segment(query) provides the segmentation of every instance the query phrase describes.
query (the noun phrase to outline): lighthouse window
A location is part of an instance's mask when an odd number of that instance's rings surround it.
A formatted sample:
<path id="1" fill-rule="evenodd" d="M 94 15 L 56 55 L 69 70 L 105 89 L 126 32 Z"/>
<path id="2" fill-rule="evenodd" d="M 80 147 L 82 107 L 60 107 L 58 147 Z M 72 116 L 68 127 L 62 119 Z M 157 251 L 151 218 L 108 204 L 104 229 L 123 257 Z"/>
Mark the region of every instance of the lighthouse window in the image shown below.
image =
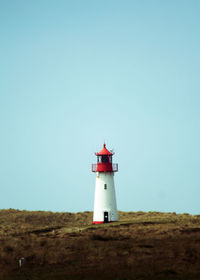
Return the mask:
<path id="1" fill-rule="evenodd" d="M 98 156 L 97 158 L 97 162 L 100 163 L 101 163 L 101 156 Z"/>
<path id="2" fill-rule="evenodd" d="M 107 189 L 107 184 L 104 184 L 104 189 Z"/>
<path id="3" fill-rule="evenodd" d="M 103 163 L 107 163 L 108 161 L 108 156 L 107 155 L 103 155 L 102 157 L 102 161 Z"/>

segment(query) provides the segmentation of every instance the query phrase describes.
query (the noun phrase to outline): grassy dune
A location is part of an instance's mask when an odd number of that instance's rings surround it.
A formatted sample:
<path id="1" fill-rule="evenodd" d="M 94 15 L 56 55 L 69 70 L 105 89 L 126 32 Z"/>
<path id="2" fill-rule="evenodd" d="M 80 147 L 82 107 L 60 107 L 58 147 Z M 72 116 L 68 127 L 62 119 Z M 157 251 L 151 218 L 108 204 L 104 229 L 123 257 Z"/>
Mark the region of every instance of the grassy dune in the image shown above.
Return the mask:
<path id="1" fill-rule="evenodd" d="M 127 280 L 132 279 L 164 280 L 177 279 L 200 279 L 200 215 L 193 216 L 185 214 L 150 212 L 119 212 L 119 222 L 100 225 L 92 225 L 92 212 L 74 213 L 57 213 L 37 211 L 32 212 L 13 210 L 0 210 L 0 280 L 13 280 L 18 279 L 35 280 L 46 279 L 50 280 L 103 279 Z M 18 265 L 18 259 L 25 256 L 26 262 L 21 269 Z"/>

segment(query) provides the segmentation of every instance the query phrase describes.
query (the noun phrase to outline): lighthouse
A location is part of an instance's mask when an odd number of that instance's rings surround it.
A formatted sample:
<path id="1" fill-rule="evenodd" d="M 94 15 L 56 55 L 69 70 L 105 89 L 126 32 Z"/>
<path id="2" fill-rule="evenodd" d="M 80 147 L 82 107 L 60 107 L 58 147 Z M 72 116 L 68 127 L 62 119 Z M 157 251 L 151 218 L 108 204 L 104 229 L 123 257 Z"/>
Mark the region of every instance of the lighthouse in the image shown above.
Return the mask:
<path id="1" fill-rule="evenodd" d="M 112 163 L 112 158 L 114 153 L 110 151 L 106 148 L 106 144 L 104 142 L 103 149 L 99 152 L 94 154 L 97 156 L 97 163 L 92 165 L 92 172 L 96 172 L 96 182 L 95 191 L 94 206 L 93 223 L 98 224 L 112 222 L 117 221 L 118 219 L 116 200 L 114 181 L 114 172 L 118 172 L 118 164 Z"/>

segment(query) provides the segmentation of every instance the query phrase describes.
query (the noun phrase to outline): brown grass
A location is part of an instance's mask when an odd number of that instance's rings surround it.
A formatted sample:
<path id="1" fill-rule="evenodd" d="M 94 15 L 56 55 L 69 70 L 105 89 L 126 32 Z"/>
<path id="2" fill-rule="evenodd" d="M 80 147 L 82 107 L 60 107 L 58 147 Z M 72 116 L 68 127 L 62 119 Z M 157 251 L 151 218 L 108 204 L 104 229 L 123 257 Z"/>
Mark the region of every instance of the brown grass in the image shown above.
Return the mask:
<path id="1" fill-rule="evenodd" d="M 179 215 L 175 213 L 141 212 L 119 212 L 119 222 L 100 225 L 92 225 L 92 212 L 74 213 L 57 213 L 37 211 L 33 212 L 14 210 L 0 210 L 0 280 L 28 279 L 32 280 L 45 279 L 52 280 L 71 279 L 118 279 L 122 280 L 129 279 L 195 279 L 200 279 L 200 215 L 194 216 L 186 214 Z M 26 261 L 25 265 L 19 270 L 18 263 L 19 257 L 25 257 Z"/>

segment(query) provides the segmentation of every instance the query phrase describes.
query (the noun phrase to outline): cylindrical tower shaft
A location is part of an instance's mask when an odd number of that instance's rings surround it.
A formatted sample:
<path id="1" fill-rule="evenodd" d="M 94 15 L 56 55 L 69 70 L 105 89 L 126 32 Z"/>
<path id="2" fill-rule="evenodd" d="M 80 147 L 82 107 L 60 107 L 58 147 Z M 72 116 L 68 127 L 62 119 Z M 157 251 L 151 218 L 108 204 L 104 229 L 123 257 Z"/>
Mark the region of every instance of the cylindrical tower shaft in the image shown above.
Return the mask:
<path id="1" fill-rule="evenodd" d="M 103 223 L 117 221 L 118 219 L 116 200 L 115 190 L 114 183 L 114 173 L 112 172 L 96 172 L 96 180 L 95 195 L 94 206 L 93 223 Z"/>

